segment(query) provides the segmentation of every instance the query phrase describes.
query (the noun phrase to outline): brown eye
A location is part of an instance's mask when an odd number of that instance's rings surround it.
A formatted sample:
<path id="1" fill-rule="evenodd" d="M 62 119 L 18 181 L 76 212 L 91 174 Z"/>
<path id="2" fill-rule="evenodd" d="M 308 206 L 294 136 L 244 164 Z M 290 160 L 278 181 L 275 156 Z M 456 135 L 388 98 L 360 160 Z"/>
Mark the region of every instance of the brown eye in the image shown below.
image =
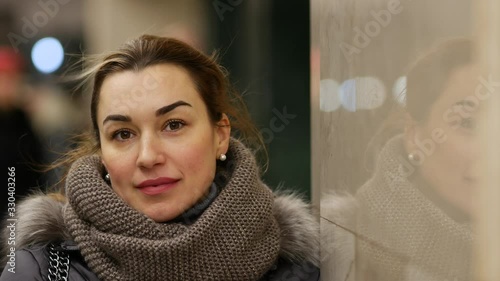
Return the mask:
<path id="1" fill-rule="evenodd" d="M 184 122 L 180 120 L 169 120 L 166 125 L 165 128 L 165 130 L 170 131 L 176 131 L 180 129 L 184 126 Z"/>
<path id="2" fill-rule="evenodd" d="M 118 130 L 120 131 L 116 131 L 113 135 L 113 139 L 115 139 L 119 141 L 124 141 L 131 138 L 132 137 L 132 133 L 130 131 L 126 130 Z"/>

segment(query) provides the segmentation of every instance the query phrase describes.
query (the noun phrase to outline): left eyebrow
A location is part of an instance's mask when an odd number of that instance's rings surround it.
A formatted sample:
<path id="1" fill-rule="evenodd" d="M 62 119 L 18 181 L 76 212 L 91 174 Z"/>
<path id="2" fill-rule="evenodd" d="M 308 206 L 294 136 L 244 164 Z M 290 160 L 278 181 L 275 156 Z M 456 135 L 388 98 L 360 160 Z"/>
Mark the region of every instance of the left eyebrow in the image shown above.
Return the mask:
<path id="1" fill-rule="evenodd" d="M 165 114 L 171 111 L 180 106 L 187 106 L 192 107 L 190 104 L 184 101 L 180 100 L 169 105 L 167 105 L 158 109 L 155 114 L 157 117 Z"/>
<path id="2" fill-rule="evenodd" d="M 465 106 L 474 107 L 476 104 L 474 102 L 466 100 L 462 100 L 460 101 L 459 101 L 453 104 L 453 106 Z"/>

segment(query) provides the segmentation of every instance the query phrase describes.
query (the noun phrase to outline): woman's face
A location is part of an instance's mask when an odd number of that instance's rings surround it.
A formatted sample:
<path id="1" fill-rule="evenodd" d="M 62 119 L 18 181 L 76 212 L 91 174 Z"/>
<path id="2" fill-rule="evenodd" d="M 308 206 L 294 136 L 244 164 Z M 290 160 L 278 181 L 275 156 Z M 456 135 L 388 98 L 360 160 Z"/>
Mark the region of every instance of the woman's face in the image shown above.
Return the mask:
<path id="1" fill-rule="evenodd" d="M 418 171 L 420 175 L 439 195 L 453 206 L 469 214 L 473 211 L 477 189 L 478 176 L 477 161 L 479 154 L 478 141 L 475 128 L 478 109 L 485 101 L 479 99 L 476 91 L 480 83 L 478 69 L 473 66 L 464 66 L 453 71 L 444 87 L 441 95 L 432 106 L 427 120 L 422 123 L 411 125 L 406 133 L 406 148 L 409 153 L 414 153 L 418 158 Z M 483 96 L 488 89 L 483 87 L 480 91 Z"/>
<path id="2" fill-rule="evenodd" d="M 170 64 L 160 64 L 148 67 L 138 72 L 126 71 L 113 74 L 107 77 L 102 84 L 97 112 L 97 119 L 100 136 L 102 161 L 110 176 L 112 189 L 129 205 L 157 222 L 163 222 L 173 219 L 192 206 L 206 193 L 215 176 L 216 160 L 220 154 L 227 152 L 230 132 L 229 121 L 226 115 L 215 125 L 209 117 L 207 108 L 188 73 L 184 68 Z"/>

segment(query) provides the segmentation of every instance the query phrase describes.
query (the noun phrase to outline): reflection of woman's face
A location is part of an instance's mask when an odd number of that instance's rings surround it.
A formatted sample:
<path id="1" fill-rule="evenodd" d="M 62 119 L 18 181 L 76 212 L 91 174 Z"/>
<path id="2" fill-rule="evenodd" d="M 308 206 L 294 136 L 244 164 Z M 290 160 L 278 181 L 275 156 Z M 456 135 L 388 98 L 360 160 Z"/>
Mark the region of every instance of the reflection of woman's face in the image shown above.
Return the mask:
<path id="1" fill-rule="evenodd" d="M 427 120 L 422 124 L 416 125 L 413 136 L 413 140 L 408 152 L 418 150 L 424 157 L 419 168 L 420 175 L 440 196 L 456 207 L 467 213 L 472 213 L 478 178 L 477 164 L 478 150 L 477 137 L 475 133 L 475 124 L 478 107 L 486 101 L 481 101 L 474 96 L 479 76 L 477 68 L 470 66 L 465 66 L 452 71 L 441 95 L 432 106 Z"/>
<path id="2" fill-rule="evenodd" d="M 97 117 L 101 144 L 102 161 L 110 176 L 113 190 L 128 204 L 157 222 L 163 222 L 173 219 L 192 206 L 206 193 L 215 175 L 217 155 L 227 152 L 230 127 L 215 126 L 209 117 L 207 109 L 187 71 L 180 67 L 168 63 L 148 67 L 138 72 L 126 71 L 113 74 L 106 78 L 101 88 Z M 224 115 L 222 122 L 228 126 L 228 118 Z"/>

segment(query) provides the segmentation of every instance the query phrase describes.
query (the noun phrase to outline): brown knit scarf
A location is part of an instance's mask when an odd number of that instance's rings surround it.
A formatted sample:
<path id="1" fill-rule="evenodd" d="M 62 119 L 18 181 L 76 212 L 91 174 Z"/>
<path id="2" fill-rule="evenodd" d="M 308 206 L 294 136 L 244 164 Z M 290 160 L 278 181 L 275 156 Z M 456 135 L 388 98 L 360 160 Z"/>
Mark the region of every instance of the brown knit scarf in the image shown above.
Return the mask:
<path id="1" fill-rule="evenodd" d="M 82 254 L 91 269 L 104 281 L 131 280 L 257 280 L 266 273 L 278 257 L 280 236 L 278 226 L 273 214 L 273 193 L 261 183 L 255 160 L 251 152 L 239 142 L 232 139 L 224 166 L 218 168 L 232 171 L 219 195 L 195 222 L 189 225 L 177 222 L 165 223 L 157 223 L 129 206 L 116 194 L 102 178 L 103 168 L 99 157 L 95 156 L 86 157 L 79 160 L 72 166 L 66 184 L 66 192 L 69 201 L 65 209 L 64 218 L 70 232 L 80 248 Z"/>
<path id="2" fill-rule="evenodd" d="M 402 136 L 397 136 L 390 140 L 386 145 L 379 156 L 374 176 L 360 189 L 356 196 L 359 204 L 359 214 L 357 220 L 357 232 L 366 239 L 358 240 L 357 255 L 357 276 L 362 280 L 385 281 L 400 280 L 424 280 L 428 281 L 437 280 L 468 280 L 470 266 L 471 250 L 474 235 L 470 224 L 466 222 L 457 222 L 445 213 L 442 208 L 425 196 L 413 182 L 408 179 L 408 170 L 402 161 L 407 161 L 404 156 Z M 368 274 L 368 279 L 362 279 Z"/>

